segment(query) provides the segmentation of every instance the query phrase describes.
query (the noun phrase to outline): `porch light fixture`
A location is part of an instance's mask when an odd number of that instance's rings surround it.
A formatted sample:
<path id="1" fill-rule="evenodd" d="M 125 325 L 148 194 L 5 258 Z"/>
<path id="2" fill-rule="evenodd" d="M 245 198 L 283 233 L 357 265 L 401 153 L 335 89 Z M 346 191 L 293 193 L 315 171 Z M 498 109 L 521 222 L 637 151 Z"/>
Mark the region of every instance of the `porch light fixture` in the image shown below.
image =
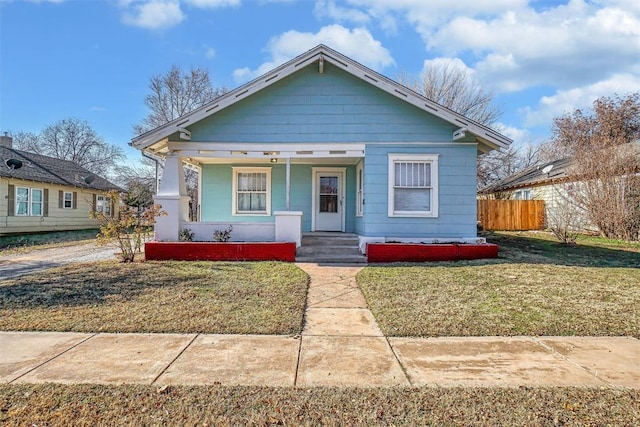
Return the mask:
<path id="1" fill-rule="evenodd" d="M 270 161 L 272 163 L 277 163 L 278 159 L 276 158 L 271 158 Z"/>

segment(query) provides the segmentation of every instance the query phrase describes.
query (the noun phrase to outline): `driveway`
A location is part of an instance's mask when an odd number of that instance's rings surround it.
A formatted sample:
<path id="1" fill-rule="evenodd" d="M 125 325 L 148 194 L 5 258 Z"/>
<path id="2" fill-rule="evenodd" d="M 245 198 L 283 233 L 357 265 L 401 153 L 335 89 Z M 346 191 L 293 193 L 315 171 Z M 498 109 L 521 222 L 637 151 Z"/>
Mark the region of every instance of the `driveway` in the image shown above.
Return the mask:
<path id="1" fill-rule="evenodd" d="M 114 253 L 117 250 L 112 246 L 98 246 L 93 242 L 89 243 L 81 243 L 73 245 L 32 251 L 23 254 L 19 254 L 0 256 L 0 280 L 15 277 L 26 274 L 75 262 L 88 262 L 93 261 L 115 259 Z"/>

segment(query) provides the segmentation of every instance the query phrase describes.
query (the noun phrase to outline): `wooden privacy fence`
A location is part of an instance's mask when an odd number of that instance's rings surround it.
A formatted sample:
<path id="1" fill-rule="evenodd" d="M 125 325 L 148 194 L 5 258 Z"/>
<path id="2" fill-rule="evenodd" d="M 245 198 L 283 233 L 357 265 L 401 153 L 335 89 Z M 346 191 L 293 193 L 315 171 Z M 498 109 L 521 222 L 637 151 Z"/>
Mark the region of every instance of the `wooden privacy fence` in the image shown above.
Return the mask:
<path id="1" fill-rule="evenodd" d="M 544 227 L 544 200 L 478 200 L 478 219 L 484 230 L 509 230 L 513 231 L 542 230 Z"/>

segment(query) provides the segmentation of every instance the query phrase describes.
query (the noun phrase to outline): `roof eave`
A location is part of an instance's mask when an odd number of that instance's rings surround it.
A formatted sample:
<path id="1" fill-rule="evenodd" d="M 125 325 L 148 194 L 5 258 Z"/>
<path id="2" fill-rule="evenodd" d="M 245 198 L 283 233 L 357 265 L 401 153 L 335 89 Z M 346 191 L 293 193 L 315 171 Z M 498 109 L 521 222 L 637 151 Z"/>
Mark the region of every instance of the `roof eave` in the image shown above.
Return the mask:
<path id="1" fill-rule="evenodd" d="M 268 87 L 292 74 L 305 66 L 322 59 L 398 98 L 403 100 L 460 128 L 464 128 L 490 149 L 506 148 L 511 144 L 512 140 L 486 126 L 469 119 L 376 72 L 361 64 L 324 45 L 319 45 L 314 48 L 300 55 L 259 77 L 213 100 L 209 103 L 193 111 L 166 124 L 132 139 L 129 145 L 142 151 L 186 127 L 212 115 L 259 91 Z"/>

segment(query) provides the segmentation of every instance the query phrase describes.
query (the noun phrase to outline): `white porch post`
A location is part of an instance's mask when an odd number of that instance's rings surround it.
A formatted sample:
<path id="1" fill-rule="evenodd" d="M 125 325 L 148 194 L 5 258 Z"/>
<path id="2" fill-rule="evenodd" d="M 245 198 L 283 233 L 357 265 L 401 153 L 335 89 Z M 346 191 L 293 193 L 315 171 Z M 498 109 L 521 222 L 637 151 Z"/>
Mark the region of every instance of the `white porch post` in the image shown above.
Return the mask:
<path id="1" fill-rule="evenodd" d="M 167 213 L 166 215 L 157 217 L 155 227 L 155 239 L 158 241 L 178 241 L 182 221 L 188 221 L 188 209 L 189 197 L 186 191 L 183 162 L 181 158 L 173 154 L 166 157 L 162 178 L 157 195 L 153 198 L 155 203 L 161 205 L 161 210 Z"/>
<path id="2" fill-rule="evenodd" d="M 286 161 L 286 210 L 290 212 L 290 190 L 291 186 L 290 182 L 291 178 L 291 158 L 287 156 Z"/>

